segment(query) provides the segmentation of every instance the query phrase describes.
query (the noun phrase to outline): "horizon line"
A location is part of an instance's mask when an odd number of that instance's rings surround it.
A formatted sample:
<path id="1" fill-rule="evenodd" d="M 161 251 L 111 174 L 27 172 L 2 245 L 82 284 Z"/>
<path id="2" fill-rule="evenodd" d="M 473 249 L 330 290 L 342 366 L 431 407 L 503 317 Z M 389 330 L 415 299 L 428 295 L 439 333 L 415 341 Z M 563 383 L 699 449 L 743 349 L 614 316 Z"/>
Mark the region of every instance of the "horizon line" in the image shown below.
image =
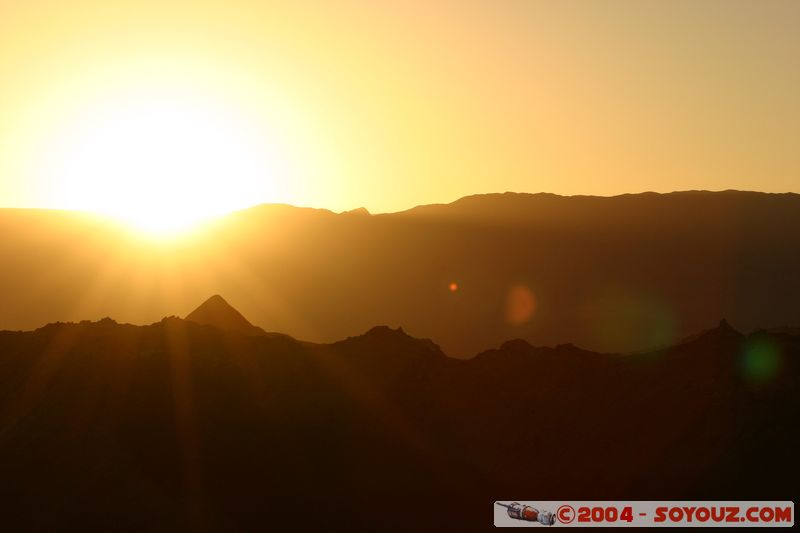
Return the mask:
<path id="1" fill-rule="evenodd" d="M 262 207 L 288 207 L 298 209 L 325 211 L 335 214 L 345 214 L 361 211 L 371 216 L 376 215 L 387 215 L 404 213 L 422 207 L 451 205 L 468 198 L 509 195 L 532 196 L 551 196 L 563 198 L 591 198 L 610 199 L 631 196 L 656 195 L 663 196 L 676 194 L 697 193 L 719 194 L 730 193 L 769 195 L 784 195 L 799 196 L 800 192 L 790 191 L 770 191 L 727 188 L 718 190 L 704 189 L 686 189 L 663 192 L 648 190 L 605 195 L 599 194 L 563 194 L 544 191 L 533 192 L 523 191 L 504 191 L 468 194 L 447 202 L 434 202 L 417 204 L 404 209 L 393 211 L 372 211 L 364 205 L 338 211 L 331 208 L 281 202 L 261 202 L 204 217 L 204 221 L 211 221 L 235 214 Z M 77 214 L 95 216 L 110 219 L 117 219 L 114 215 L 100 210 L 63 207 L 17 206 L 0 206 L 0 211 L 34 211 Z"/>

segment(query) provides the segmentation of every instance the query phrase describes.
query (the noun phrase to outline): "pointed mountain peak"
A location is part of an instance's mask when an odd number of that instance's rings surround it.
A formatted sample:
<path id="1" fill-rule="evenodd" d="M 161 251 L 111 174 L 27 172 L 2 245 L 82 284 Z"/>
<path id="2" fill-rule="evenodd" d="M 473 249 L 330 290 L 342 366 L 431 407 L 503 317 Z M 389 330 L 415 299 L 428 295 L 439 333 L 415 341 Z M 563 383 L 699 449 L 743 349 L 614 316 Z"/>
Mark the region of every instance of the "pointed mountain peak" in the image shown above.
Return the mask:
<path id="1" fill-rule="evenodd" d="M 187 316 L 185 320 L 204 325 L 212 326 L 225 331 L 233 331 L 249 335 L 259 335 L 264 334 L 264 331 L 250 323 L 242 314 L 229 304 L 222 296 L 215 294 L 209 298 Z"/>
<path id="2" fill-rule="evenodd" d="M 693 335 L 691 335 L 683 339 L 679 344 L 683 344 L 692 342 L 725 339 L 730 339 L 739 340 L 744 337 L 743 334 L 731 326 L 727 320 L 723 318 L 716 327 L 705 330 Z"/>
<path id="3" fill-rule="evenodd" d="M 742 335 L 739 331 L 732 327 L 727 320 L 723 318 L 720 321 L 717 327 L 709 331 L 717 335 L 721 335 L 733 337 L 741 337 Z"/>
<path id="4" fill-rule="evenodd" d="M 734 329 L 728 322 L 725 318 L 722 318 L 719 323 L 717 329 L 722 330 L 731 330 L 735 331 Z"/>

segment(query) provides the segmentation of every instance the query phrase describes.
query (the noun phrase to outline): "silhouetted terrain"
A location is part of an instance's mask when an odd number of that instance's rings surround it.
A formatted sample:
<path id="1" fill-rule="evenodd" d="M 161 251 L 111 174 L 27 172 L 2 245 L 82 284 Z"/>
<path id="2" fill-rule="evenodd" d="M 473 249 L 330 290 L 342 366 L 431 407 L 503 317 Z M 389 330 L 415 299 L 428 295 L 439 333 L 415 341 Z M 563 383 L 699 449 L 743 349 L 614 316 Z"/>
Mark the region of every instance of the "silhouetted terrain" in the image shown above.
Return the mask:
<path id="1" fill-rule="evenodd" d="M 56 323 L 28 332 L 0 332 L 0 513 L 8 530 L 65 528 L 115 530 L 258 530 L 308 527 L 383 530 L 483 529 L 491 524 L 492 502 L 499 499 L 727 499 L 788 500 L 797 497 L 800 337 L 791 331 L 742 335 L 725 322 L 663 350 L 632 355 L 596 354 L 567 344 L 545 349 L 517 339 L 466 360 L 449 358 L 433 343 L 384 326 L 333 344 L 312 344 L 277 335 L 252 335 L 174 317 L 148 326 L 121 325 L 109 319 L 75 324 Z M 225 304 L 216 298 L 205 307 Z"/>
<path id="2" fill-rule="evenodd" d="M 373 216 L 361 211 L 342 214 L 276 205 L 261 206 L 230 215 L 204 229 L 195 239 L 153 246 L 124 234 L 123 229 L 71 213 L 27 210 L 0 210 L 0 295 L 0 329 L 31 329 L 48 322 L 109 317 L 132 323 L 149 323 L 177 311 L 188 311 L 208 294 L 225 293 L 255 325 L 306 340 L 328 342 L 359 333 L 378 323 L 407 327 L 421 336 L 435 338 L 450 356 L 467 356 L 517 337 L 539 345 L 569 342 L 599 351 L 624 352 L 667 346 L 725 316 L 745 332 L 761 327 L 800 326 L 800 195 L 727 191 L 624 195 L 616 197 L 564 197 L 547 194 L 499 194 L 468 197 L 447 205 L 424 206 L 399 213 Z M 447 289 L 455 281 L 458 291 Z"/>
<path id="3" fill-rule="evenodd" d="M 267 333 L 262 329 L 252 325 L 245 317 L 229 304 L 219 295 L 214 295 L 192 312 L 186 316 L 186 320 L 202 325 L 212 325 L 222 330 L 241 333 L 247 335 L 264 335 Z"/>

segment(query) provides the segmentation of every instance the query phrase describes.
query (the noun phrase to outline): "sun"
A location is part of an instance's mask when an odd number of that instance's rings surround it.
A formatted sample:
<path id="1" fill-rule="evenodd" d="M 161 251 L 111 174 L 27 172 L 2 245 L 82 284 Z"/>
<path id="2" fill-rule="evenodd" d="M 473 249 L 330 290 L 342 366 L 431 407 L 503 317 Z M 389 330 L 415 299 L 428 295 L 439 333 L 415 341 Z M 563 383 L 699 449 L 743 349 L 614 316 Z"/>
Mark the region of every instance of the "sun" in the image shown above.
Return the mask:
<path id="1" fill-rule="evenodd" d="M 57 144 L 47 155 L 54 193 L 60 204 L 71 208 L 97 212 L 120 219 L 141 231 L 153 235 L 168 235 L 184 231 L 205 219 L 268 200 L 288 171 L 277 138 L 231 103 L 186 92 L 153 89 L 121 94 L 83 109 L 79 117 L 71 122 Z"/>

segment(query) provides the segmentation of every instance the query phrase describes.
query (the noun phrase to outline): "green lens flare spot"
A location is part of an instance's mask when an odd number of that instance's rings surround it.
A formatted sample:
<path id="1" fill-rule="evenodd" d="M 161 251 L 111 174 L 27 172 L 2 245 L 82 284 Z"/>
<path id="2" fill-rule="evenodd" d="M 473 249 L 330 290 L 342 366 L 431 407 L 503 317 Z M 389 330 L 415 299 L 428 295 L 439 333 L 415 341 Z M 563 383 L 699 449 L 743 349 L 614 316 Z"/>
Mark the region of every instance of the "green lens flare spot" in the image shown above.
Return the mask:
<path id="1" fill-rule="evenodd" d="M 752 383 L 760 385 L 771 381 L 776 377 L 780 370 L 781 362 L 781 353 L 779 347 L 772 342 L 764 339 L 755 339 L 748 342 L 743 352 L 741 368 L 745 378 Z"/>

